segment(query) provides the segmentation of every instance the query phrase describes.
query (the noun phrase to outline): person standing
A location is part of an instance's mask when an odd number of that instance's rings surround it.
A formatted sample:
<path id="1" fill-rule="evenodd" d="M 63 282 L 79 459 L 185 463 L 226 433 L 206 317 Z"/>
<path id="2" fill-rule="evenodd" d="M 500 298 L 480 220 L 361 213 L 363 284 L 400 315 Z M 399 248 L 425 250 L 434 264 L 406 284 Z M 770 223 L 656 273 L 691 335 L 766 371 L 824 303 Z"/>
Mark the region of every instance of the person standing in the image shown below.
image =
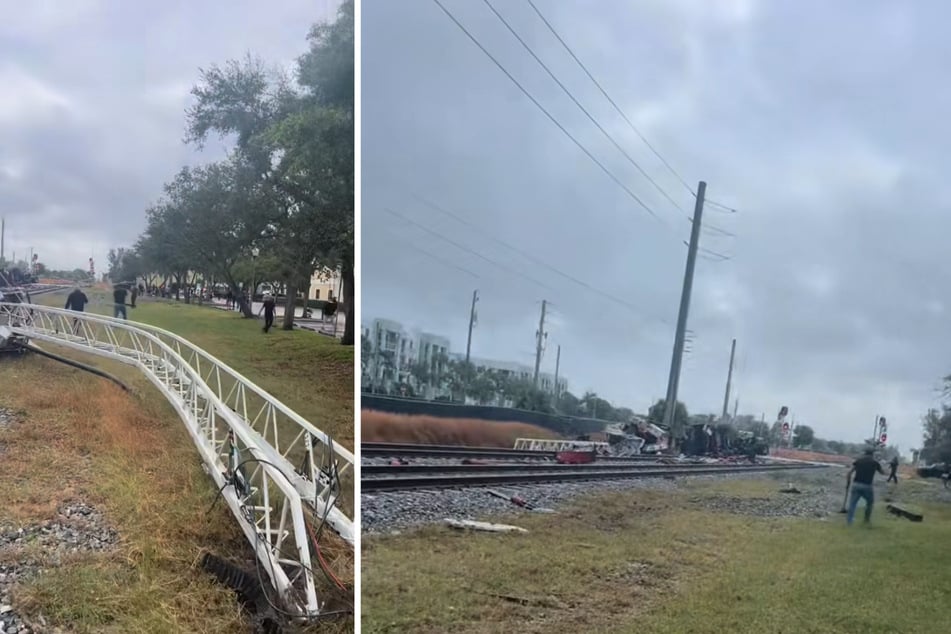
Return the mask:
<path id="1" fill-rule="evenodd" d="M 132 285 L 130 297 L 131 300 L 130 305 L 131 309 L 136 307 L 136 300 L 138 293 L 138 286 Z"/>
<path id="2" fill-rule="evenodd" d="M 852 478 L 849 503 L 847 514 L 847 524 L 852 526 L 856 509 L 860 498 L 865 500 L 864 520 L 867 524 L 870 520 L 874 502 L 874 495 L 873 480 L 876 472 L 885 475 L 881 465 L 875 458 L 873 449 L 866 449 L 863 456 L 855 460 L 847 477 Z"/>
<path id="3" fill-rule="evenodd" d="M 263 332 L 268 333 L 270 329 L 273 325 L 275 313 L 275 300 L 269 292 L 265 292 L 263 299 L 263 304 L 261 311 L 264 311 L 265 324 L 263 328 Z"/>
<path id="4" fill-rule="evenodd" d="M 127 291 L 121 283 L 114 286 L 113 294 L 114 302 L 114 317 L 118 319 L 121 313 L 122 319 L 127 319 L 127 314 L 125 301 L 126 299 Z"/>
<path id="5" fill-rule="evenodd" d="M 890 482 L 894 481 L 897 485 L 898 482 L 897 475 L 897 469 L 899 465 L 899 459 L 896 454 L 889 463 L 890 471 L 886 482 Z"/>
<path id="6" fill-rule="evenodd" d="M 88 298 L 77 285 L 67 297 L 65 309 L 77 312 L 84 312 L 85 305 L 89 302 Z M 74 333 L 75 335 L 78 324 L 78 318 L 74 318 L 72 326 L 73 335 Z"/>

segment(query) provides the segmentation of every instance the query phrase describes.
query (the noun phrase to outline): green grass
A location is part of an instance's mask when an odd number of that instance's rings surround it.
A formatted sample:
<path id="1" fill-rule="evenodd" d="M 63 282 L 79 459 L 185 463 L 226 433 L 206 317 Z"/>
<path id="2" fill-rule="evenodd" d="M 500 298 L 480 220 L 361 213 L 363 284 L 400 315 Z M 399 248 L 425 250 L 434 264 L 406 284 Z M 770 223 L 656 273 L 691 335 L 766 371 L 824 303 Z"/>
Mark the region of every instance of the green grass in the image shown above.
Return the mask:
<path id="1" fill-rule="evenodd" d="M 129 319 L 169 330 L 201 347 L 254 382 L 312 423 L 352 450 L 354 445 L 354 347 L 341 345 L 337 340 L 308 331 L 291 331 L 273 330 L 265 335 L 261 330 L 261 321 L 242 318 L 239 313 L 219 310 L 208 306 L 189 305 L 172 301 L 139 297 L 136 308 L 126 308 Z M 89 312 L 112 316 L 112 306 L 100 303 L 112 300 L 108 292 L 86 290 L 90 299 Z M 61 294 L 38 297 L 39 302 L 61 308 L 66 300 Z"/>
<path id="2" fill-rule="evenodd" d="M 729 492 L 729 485 L 719 483 L 669 495 L 648 491 L 592 496 L 575 502 L 556 514 L 498 518 L 530 530 L 524 535 L 462 534 L 435 526 L 395 536 L 363 539 L 363 632 L 535 632 L 564 631 L 622 633 L 818 632 L 869 633 L 944 631 L 951 592 L 951 507 L 924 504 L 925 522 L 917 524 L 887 516 L 880 503 L 871 526 L 846 527 L 841 514 L 824 521 L 812 519 L 761 519 L 705 510 L 686 501 L 699 494 Z M 736 496 L 775 495 L 776 480 L 738 483 Z"/>

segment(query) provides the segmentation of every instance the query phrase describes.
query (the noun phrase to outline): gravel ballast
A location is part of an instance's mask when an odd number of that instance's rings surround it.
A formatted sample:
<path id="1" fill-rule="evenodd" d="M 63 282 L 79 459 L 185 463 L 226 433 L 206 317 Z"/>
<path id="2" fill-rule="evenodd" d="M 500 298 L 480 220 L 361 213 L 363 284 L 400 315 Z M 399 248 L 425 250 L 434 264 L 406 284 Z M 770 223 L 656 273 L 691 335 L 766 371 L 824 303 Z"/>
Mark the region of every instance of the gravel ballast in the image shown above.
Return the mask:
<path id="1" fill-rule="evenodd" d="M 799 517 L 830 521 L 838 517 L 844 499 L 846 469 L 838 466 L 820 469 L 678 477 L 674 479 L 656 478 L 553 483 L 513 486 L 497 486 L 490 489 L 508 496 L 518 496 L 537 510 L 523 509 L 508 500 L 492 495 L 489 488 L 445 489 L 365 494 L 361 496 L 361 521 L 364 534 L 385 534 L 441 522 L 448 518 L 460 520 L 482 520 L 501 514 L 535 512 L 539 509 L 555 510 L 573 498 L 586 495 L 643 490 L 684 492 L 688 506 L 711 511 L 765 518 Z M 951 502 L 951 491 L 942 490 L 940 485 L 903 482 L 892 492 L 887 488 L 882 478 L 876 482 L 876 506 L 880 509 L 893 498 L 896 502 L 941 501 Z M 767 495 L 735 495 L 722 491 L 700 492 L 691 487 L 699 482 L 719 482 L 745 479 L 774 481 L 776 488 Z M 791 485 L 800 493 L 783 493 Z"/>
<path id="2" fill-rule="evenodd" d="M 60 631 L 47 625 L 45 618 L 40 614 L 31 617 L 29 622 L 17 611 L 12 599 L 12 589 L 18 583 L 30 579 L 62 564 L 63 556 L 83 552 L 102 552 L 111 549 L 119 540 L 115 530 L 109 526 L 98 511 L 84 502 L 75 501 L 66 504 L 60 508 L 55 518 L 41 523 L 20 527 L 0 527 L 0 556 L 5 562 L 12 561 L 16 563 L 0 563 L 0 634 L 52 634 Z M 17 551 L 29 544 L 31 548 L 30 556 L 16 557 Z"/>

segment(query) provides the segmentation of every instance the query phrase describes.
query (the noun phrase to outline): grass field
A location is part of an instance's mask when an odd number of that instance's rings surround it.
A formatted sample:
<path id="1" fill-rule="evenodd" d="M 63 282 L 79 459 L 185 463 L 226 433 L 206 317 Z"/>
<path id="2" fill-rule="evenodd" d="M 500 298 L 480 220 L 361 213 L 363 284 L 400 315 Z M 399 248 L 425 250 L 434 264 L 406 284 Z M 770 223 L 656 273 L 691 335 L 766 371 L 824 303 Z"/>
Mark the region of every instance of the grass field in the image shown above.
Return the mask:
<path id="1" fill-rule="evenodd" d="M 4 449 L 0 469 L 0 481 L 16 485 L 0 487 L 0 524 L 24 525 L 48 520 L 62 502 L 81 498 L 100 509 L 117 530 L 121 540 L 116 552 L 81 555 L 18 588 L 14 602 L 76 632 L 232 632 L 251 631 L 230 591 L 211 582 L 197 569 L 197 559 L 205 548 L 248 564 L 251 550 L 230 513 L 222 503 L 209 513 L 215 491 L 179 418 L 147 381 L 129 368 L 88 355 L 64 352 L 68 356 L 111 371 L 131 385 L 134 394 L 127 395 L 110 383 L 52 361 L 35 357 L 0 360 L 0 405 L 21 413 L 19 423 L 0 432 Z M 233 314 L 204 307 L 145 301 L 129 313 L 132 318 L 176 332 L 237 369 L 348 446 L 353 447 L 353 349 L 312 333 L 276 331 L 264 336 L 259 325 Z M 330 564 L 345 582 L 353 583 L 352 555 L 338 551 Z M 352 632 L 352 618 L 320 625 L 321 632 Z M 61 297 L 42 297 L 44 304 L 62 305 Z"/>
<path id="2" fill-rule="evenodd" d="M 428 416 L 394 414 L 371 410 L 361 410 L 361 439 L 365 442 L 399 442 L 512 448 L 517 438 L 558 438 L 557 434 L 538 426 L 515 422 L 501 422 L 459 418 L 440 418 Z"/>
<path id="3" fill-rule="evenodd" d="M 140 297 L 135 308 L 127 308 L 129 319 L 172 331 L 206 350 L 265 389 L 319 428 L 331 434 L 339 442 L 352 450 L 354 441 L 354 347 L 341 345 L 334 339 L 308 331 L 289 331 L 274 330 L 265 335 L 261 330 L 262 321 L 243 319 L 239 313 L 219 310 L 214 308 Z M 111 297 L 106 291 L 86 291 L 92 302 L 88 307 L 89 312 L 112 316 Z M 38 296 L 37 302 L 61 308 L 66 300 L 60 294 L 52 296 Z"/>
<path id="4" fill-rule="evenodd" d="M 776 479 L 690 485 L 690 490 L 671 495 L 652 490 L 582 498 L 555 515 L 524 515 L 497 519 L 529 529 L 527 534 L 458 533 L 436 526 L 400 535 L 363 539 L 363 632 L 494 632 L 713 633 L 878 633 L 946 631 L 951 585 L 951 505 L 924 505 L 925 523 L 915 524 L 886 515 L 880 503 L 870 526 L 845 527 L 841 514 L 824 521 L 813 519 L 764 519 L 707 510 L 689 502 L 699 496 L 728 492 L 736 497 L 775 495 Z"/>

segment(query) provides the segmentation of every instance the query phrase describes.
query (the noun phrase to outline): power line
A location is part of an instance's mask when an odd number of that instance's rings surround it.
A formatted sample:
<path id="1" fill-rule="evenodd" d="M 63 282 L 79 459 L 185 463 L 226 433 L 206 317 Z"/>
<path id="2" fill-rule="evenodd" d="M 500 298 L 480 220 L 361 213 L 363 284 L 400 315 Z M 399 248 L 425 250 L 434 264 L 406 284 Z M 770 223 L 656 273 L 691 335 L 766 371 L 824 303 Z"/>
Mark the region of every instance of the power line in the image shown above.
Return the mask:
<path id="1" fill-rule="evenodd" d="M 696 193 L 688 183 L 654 147 L 630 120 L 565 41 L 532 0 L 526 0 L 554 37 L 558 40 L 567 52 L 624 120 L 631 129 L 682 185 L 689 192 L 695 197 Z M 705 200 L 706 204 L 721 208 L 731 213 L 737 213 L 736 209 L 721 204 L 711 200 Z"/>
<path id="2" fill-rule="evenodd" d="M 502 23 L 536 61 L 558 85 L 562 90 L 615 147 L 674 207 L 683 212 L 683 208 L 634 160 L 575 97 L 516 31 L 491 3 L 490 0 L 482 0 Z"/>
<path id="3" fill-rule="evenodd" d="M 404 215 L 389 208 L 383 207 L 384 211 L 396 216 L 438 238 L 443 240 L 464 251 L 508 272 L 526 279 L 542 287 L 552 291 L 557 292 L 557 290 L 514 269 L 491 259 L 429 228 L 424 225 L 409 218 Z"/>
<path id="4" fill-rule="evenodd" d="M 703 247 L 698 246 L 697 249 L 702 252 L 714 257 L 720 258 L 721 261 L 725 261 L 731 259 L 731 257 Z M 689 243 L 683 240 L 683 244 L 689 248 Z"/>
<path id="5" fill-rule="evenodd" d="M 625 185 L 611 172 L 584 146 L 546 109 L 541 104 L 479 41 L 458 20 L 439 0 L 432 0 L 456 25 L 542 112 L 577 146 L 606 174 L 652 217 L 669 227 L 662 219 L 629 188 Z"/>
<path id="6" fill-rule="evenodd" d="M 527 259 L 588 290 L 638 313 L 638 308 L 632 304 L 571 275 L 521 249 L 510 244 L 492 235 L 492 234 L 455 213 L 444 208 L 415 193 L 410 194 L 423 204 L 452 218 L 459 222 L 480 232 L 491 240 L 504 247 L 521 255 Z M 664 324 L 671 325 L 665 321 L 659 320 Z"/>
<path id="7" fill-rule="evenodd" d="M 453 218 L 460 222 L 478 230 L 494 241 L 551 270 L 588 290 L 623 306 L 638 315 L 644 316 L 640 308 L 628 302 L 561 271 L 539 259 L 496 238 L 484 230 L 416 194 L 412 195 L 424 204 Z M 536 284 L 541 287 L 556 292 L 560 291 L 523 273 L 489 258 L 391 209 L 383 207 L 384 210 L 422 229 L 428 233 L 453 245 L 462 250 L 506 271 L 524 278 Z M 649 317 L 666 325 L 670 325 L 667 321 L 656 317 Z"/>
<path id="8" fill-rule="evenodd" d="M 653 153 L 692 195 L 697 195 L 684 179 L 663 157 L 650 143 L 630 120 L 578 57 L 545 17 L 532 0 L 527 0 L 530 5 L 555 38 L 559 41 L 568 53 L 596 86 L 602 94 L 620 115 L 628 125 Z"/>
<path id="9" fill-rule="evenodd" d="M 447 261 L 413 244 L 407 239 L 400 236 L 394 231 L 385 227 L 381 227 L 392 236 L 401 240 L 404 244 L 417 251 L 446 266 L 454 268 L 476 278 L 480 278 L 479 275 L 465 268 Z"/>

